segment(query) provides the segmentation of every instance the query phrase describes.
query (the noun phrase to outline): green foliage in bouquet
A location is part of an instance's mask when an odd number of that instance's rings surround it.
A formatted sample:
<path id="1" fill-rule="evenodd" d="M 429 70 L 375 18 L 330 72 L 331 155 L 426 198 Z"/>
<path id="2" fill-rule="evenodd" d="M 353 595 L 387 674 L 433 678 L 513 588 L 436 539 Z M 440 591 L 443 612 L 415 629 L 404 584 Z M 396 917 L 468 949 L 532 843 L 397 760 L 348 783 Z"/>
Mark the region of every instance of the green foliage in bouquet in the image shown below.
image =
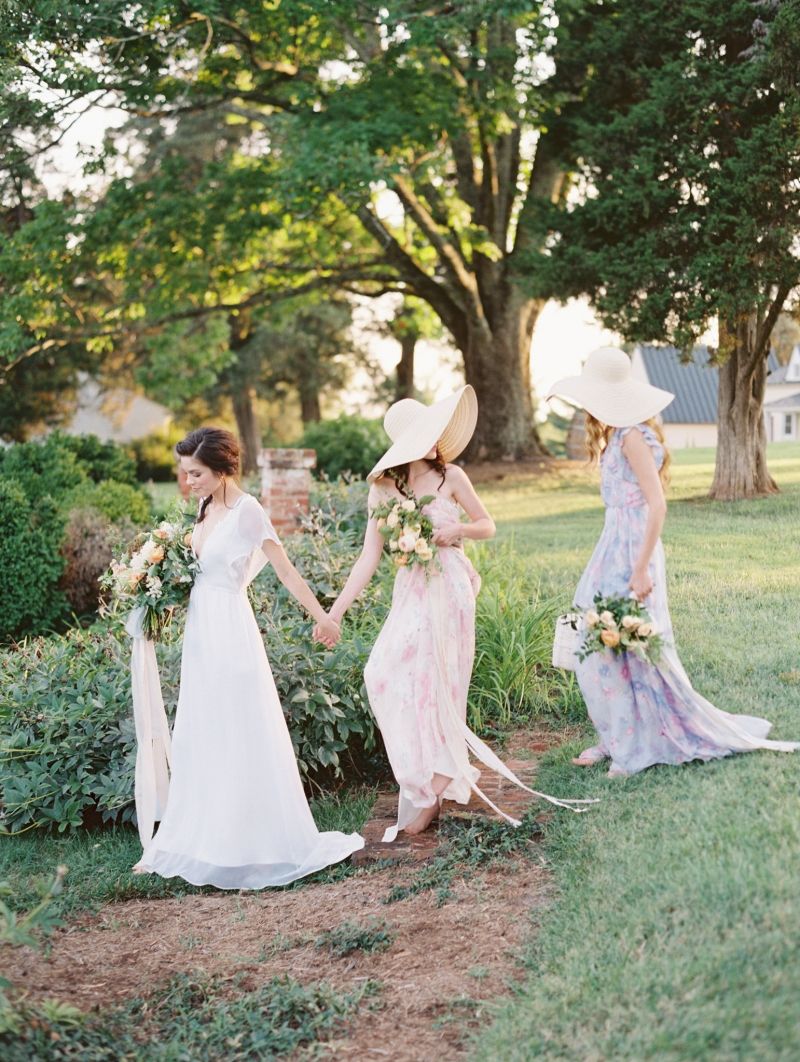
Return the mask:
<path id="1" fill-rule="evenodd" d="M 608 649 L 615 653 L 631 652 L 644 659 L 656 664 L 664 641 L 655 630 L 652 619 L 648 612 L 634 596 L 622 597 L 604 597 L 600 592 L 594 596 L 594 608 L 586 610 L 582 615 L 585 633 L 583 643 L 576 656 L 582 661 L 595 652 L 601 652 Z"/>
<path id="2" fill-rule="evenodd" d="M 377 522 L 378 529 L 388 547 L 392 562 L 398 567 L 421 565 L 427 569 L 436 555 L 437 548 L 433 541 L 434 528 L 431 519 L 423 511 L 423 507 L 434 500 L 434 495 L 427 495 L 418 499 L 409 490 L 402 500 L 382 502 L 371 511 L 371 515 Z"/>
<path id="3" fill-rule="evenodd" d="M 111 592 L 111 611 L 124 614 L 125 618 L 135 609 L 142 609 L 142 627 L 145 637 L 155 641 L 161 638 L 177 607 L 186 605 L 195 577 L 200 565 L 191 548 L 191 527 L 193 520 L 184 510 L 176 510 L 172 519 L 162 521 L 157 527 L 138 536 L 133 549 L 127 550 L 111 563 L 111 567 L 102 580 L 102 585 Z"/>

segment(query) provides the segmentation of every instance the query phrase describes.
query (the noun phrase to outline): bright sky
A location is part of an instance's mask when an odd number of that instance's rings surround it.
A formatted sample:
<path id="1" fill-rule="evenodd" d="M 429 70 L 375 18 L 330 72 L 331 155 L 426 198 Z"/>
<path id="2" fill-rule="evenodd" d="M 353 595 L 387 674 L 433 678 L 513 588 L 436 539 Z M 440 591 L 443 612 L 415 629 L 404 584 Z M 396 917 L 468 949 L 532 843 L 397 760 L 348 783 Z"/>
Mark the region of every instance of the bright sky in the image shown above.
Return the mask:
<path id="1" fill-rule="evenodd" d="M 552 384 L 561 377 L 577 373 L 589 352 L 598 346 L 618 341 L 618 337 L 601 328 L 586 301 L 572 301 L 564 306 L 553 303 L 547 305 L 540 317 L 534 333 L 531 352 L 533 381 L 537 399 L 543 399 Z M 122 111 L 94 108 L 85 113 L 67 132 L 58 148 L 42 159 L 40 173 L 51 194 L 61 194 L 67 187 L 77 191 L 82 184 L 80 150 L 100 148 L 107 128 L 122 124 L 127 116 Z M 437 344 L 420 342 L 416 362 L 416 384 L 428 401 L 441 397 L 464 382 L 457 352 Z M 369 348 L 388 374 L 399 359 L 399 347 L 391 340 L 370 336 Z M 349 410 L 363 409 L 365 380 L 355 380 L 355 387 L 344 403 Z M 373 310 L 359 309 L 355 318 L 362 328 L 368 328 L 370 312 L 384 318 L 388 309 L 377 300 Z M 542 419 L 547 415 L 543 405 L 539 412 Z"/>

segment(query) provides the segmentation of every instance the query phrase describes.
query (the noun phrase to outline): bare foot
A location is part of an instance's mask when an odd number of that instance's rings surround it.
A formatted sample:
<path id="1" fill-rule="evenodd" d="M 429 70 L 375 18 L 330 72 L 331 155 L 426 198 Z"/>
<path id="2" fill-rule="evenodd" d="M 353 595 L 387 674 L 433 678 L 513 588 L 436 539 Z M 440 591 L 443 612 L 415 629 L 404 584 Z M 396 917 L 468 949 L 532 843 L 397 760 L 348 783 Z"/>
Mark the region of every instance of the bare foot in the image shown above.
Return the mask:
<path id="1" fill-rule="evenodd" d="M 608 778 L 625 778 L 630 776 L 630 772 L 628 772 L 620 768 L 611 767 L 607 773 Z"/>
<path id="2" fill-rule="evenodd" d="M 439 816 L 440 810 L 440 804 L 437 799 L 434 804 L 427 808 L 422 809 L 418 815 L 410 824 L 405 827 L 404 832 L 410 835 L 417 835 L 426 831 Z"/>
<path id="3" fill-rule="evenodd" d="M 142 875 L 152 873 L 150 869 L 140 863 L 138 863 L 132 867 L 132 873 L 136 875 Z"/>
<path id="4" fill-rule="evenodd" d="M 599 745 L 585 749 L 578 757 L 572 758 L 571 763 L 576 766 L 587 767 L 595 765 L 608 758 L 607 755 Z"/>

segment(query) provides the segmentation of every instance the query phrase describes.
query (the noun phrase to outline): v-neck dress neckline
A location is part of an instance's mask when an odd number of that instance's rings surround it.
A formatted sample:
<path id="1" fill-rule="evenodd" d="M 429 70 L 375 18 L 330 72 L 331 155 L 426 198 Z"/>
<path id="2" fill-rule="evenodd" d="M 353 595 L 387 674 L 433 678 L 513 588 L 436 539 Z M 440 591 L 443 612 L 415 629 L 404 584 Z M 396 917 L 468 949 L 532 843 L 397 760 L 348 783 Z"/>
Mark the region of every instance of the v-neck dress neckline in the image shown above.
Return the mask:
<path id="1" fill-rule="evenodd" d="M 203 553 L 205 553 L 208 543 L 220 526 L 225 523 L 228 519 L 237 509 L 245 496 L 244 491 L 235 503 L 221 519 L 217 522 L 206 536 L 203 546 Z M 202 559 L 194 544 L 194 535 L 196 530 L 199 525 L 196 523 L 192 531 L 192 550 L 195 556 L 198 561 Z"/>

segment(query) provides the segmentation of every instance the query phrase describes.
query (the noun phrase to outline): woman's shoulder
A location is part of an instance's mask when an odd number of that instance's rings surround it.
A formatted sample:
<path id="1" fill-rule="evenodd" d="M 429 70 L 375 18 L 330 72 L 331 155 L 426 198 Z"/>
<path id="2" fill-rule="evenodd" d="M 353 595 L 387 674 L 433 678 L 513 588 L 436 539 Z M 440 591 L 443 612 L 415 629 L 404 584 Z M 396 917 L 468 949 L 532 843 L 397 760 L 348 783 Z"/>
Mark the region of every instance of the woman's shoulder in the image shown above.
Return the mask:
<path id="1" fill-rule="evenodd" d="M 621 428 L 617 428 L 615 432 L 622 441 L 631 436 L 631 433 L 638 433 L 648 444 L 653 445 L 661 446 L 661 442 L 657 434 L 652 425 L 643 422 L 637 424 Z"/>

